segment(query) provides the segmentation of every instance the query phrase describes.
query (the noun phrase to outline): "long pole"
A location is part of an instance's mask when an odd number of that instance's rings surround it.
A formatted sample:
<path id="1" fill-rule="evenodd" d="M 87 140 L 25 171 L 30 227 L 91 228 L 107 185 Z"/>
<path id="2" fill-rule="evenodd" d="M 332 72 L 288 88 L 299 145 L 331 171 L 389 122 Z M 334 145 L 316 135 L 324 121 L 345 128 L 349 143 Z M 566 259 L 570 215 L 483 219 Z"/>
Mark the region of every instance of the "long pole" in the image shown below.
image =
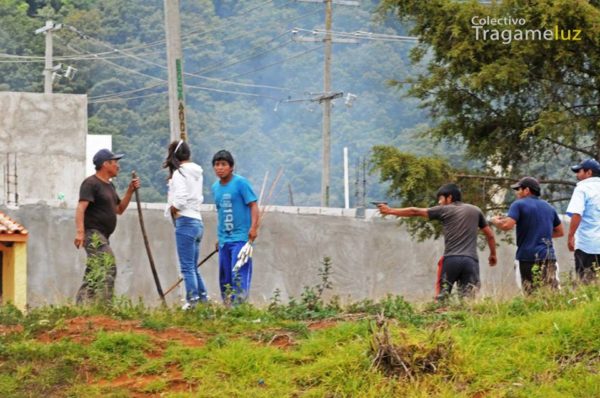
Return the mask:
<path id="1" fill-rule="evenodd" d="M 44 79 L 44 93 L 52 93 L 53 89 L 52 85 L 53 51 L 53 43 L 52 36 L 54 23 L 50 20 L 46 21 L 45 44 L 45 58 Z"/>
<path id="2" fill-rule="evenodd" d="M 348 148 L 344 146 L 343 151 L 343 160 L 344 182 L 344 207 L 345 209 L 349 209 L 349 177 L 348 172 L 349 174 L 348 167 Z"/>
<path id="3" fill-rule="evenodd" d="M 180 139 L 187 141 L 184 94 L 183 71 L 183 58 L 181 42 L 180 21 L 180 4 L 179 0 L 164 0 L 165 23 L 165 27 L 167 51 L 168 75 L 169 108 L 170 128 L 170 137 L 172 142 Z"/>
<path id="4" fill-rule="evenodd" d="M 165 296 L 162 289 L 156 269 L 153 257 L 151 251 L 144 223 L 140 199 L 138 190 L 136 187 L 135 191 L 135 195 L 137 206 L 140 225 L 142 233 L 147 254 L 149 259 L 150 265 L 156 286 L 159 295 L 164 305 L 166 304 Z M 132 177 L 137 178 L 135 171 L 132 171 Z"/>
<path id="5" fill-rule="evenodd" d="M 325 0 L 326 13 L 325 18 L 325 26 L 326 32 L 324 40 L 324 95 L 323 106 L 322 157 L 323 163 L 322 167 L 321 200 L 321 207 L 329 207 L 330 189 L 330 171 L 331 119 L 331 68 L 332 46 L 332 38 L 331 34 L 332 24 L 332 0 Z"/>
<path id="6" fill-rule="evenodd" d="M 208 255 L 199 263 L 198 263 L 196 267 L 198 268 L 211 258 L 214 254 L 218 252 L 218 249 L 216 249 Z M 165 296 L 168 294 L 180 284 L 183 280 L 183 278 L 179 278 L 177 282 L 166 290 L 164 294 Z"/>

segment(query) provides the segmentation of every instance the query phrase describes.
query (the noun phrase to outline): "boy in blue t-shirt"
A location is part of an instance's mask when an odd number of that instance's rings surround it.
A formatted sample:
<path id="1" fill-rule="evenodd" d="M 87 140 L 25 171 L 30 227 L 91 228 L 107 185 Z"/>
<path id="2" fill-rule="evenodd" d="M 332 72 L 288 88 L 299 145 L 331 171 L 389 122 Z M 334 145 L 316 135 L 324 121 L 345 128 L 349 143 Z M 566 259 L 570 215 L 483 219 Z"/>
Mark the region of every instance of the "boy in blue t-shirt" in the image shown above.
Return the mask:
<path id="1" fill-rule="evenodd" d="M 252 272 L 252 261 L 251 257 L 235 273 L 233 269 L 237 261 L 238 253 L 247 242 L 253 243 L 257 236 L 259 214 L 256 196 L 248 180 L 243 177 L 233 173 L 234 160 L 230 152 L 223 150 L 216 152 L 211 162 L 218 180 L 211 186 L 217 210 L 217 228 L 219 255 L 219 279 L 222 298 L 226 303 L 241 302 L 246 301 L 249 294 Z"/>

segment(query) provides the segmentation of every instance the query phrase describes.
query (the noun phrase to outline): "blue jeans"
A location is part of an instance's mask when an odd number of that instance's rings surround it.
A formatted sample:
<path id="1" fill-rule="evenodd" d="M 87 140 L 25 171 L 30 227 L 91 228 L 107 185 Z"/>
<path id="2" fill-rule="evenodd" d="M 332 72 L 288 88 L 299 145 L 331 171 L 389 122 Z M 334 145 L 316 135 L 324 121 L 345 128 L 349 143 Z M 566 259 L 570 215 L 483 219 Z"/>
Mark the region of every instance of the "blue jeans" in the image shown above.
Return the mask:
<path id="1" fill-rule="evenodd" d="M 249 295 L 252 273 L 252 258 L 248 259 L 247 263 L 242 266 L 237 273 L 232 272 L 237 260 L 237 255 L 246 242 L 241 242 L 232 242 L 224 243 L 219 249 L 219 266 L 220 270 L 219 279 L 222 298 L 225 303 L 234 304 L 238 304 L 247 300 Z"/>
<path id="2" fill-rule="evenodd" d="M 180 267 L 186 290 L 186 299 L 188 302 L 207 301 L 207 292 L 202 278 L 197 268 L 199 257 L 200 243 L 203 233 L 204 227 L 202 221 L 194 218 L 182 216 L 175 219 L 175 231 L 177 251 Z"/>

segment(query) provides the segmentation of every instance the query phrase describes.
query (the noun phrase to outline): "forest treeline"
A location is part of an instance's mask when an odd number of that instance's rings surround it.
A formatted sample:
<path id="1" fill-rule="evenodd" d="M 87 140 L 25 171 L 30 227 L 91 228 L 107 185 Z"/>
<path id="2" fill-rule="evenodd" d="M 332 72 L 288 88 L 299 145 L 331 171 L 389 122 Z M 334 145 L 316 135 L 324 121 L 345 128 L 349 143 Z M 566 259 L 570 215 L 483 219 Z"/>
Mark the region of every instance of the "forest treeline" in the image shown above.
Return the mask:
<path id="1" fill-rule="evenodd" d="M 272 181 L 280 168 L 283 172 L 270 204 L 289 204 L 293 200 L 296 205 L 318 205 L 320 201 L 322 127 L 322 109 L 317 99 L 323 90 L 323 43 L 294 41 L 294 36 L 322 37 L 318 31 L 324 27 L 324 4 L 281 0 L 223 1 L 181 0 L 182 31 L 188 132 L 195 160 L 205 169 L 207 202 L 211 201 L 209 186 L 215 180 L 210 163 L 211 155 L 219 149 L 229 149 L 236 158 L 238 172 L 249 177 L 258 191 L 267 171 Z M 167 80 L 163 0 L 0 0 L 0 91 L 43 92 L 44 36 L 33 34 L 49 18 L 64 25 L 53 34 L 55 63 L 76 68 L 78 72 L 72 80 L 62 78 L 54 83 L 54 92 L 88 94 L 89 134 L 112 134 L 114 151 L 127 153 L 121 164 L 124 172 L 135 169 L 144 181 L 143 201 L 164 201 L 166 192 L 165 173 L 161 167 L 170 135 L 167 105 Z M 372 146 L 388 144 L 415 149 L 416 153 L 428 153 L 433 146 L 423 139 L 411 138 L 427 121 L 426 113 L 418 108 L 418 100 L 402 97 L 402 90 L 388 85 L 389 80 L 402 80 L 415 71 L 409 60 L 409 52 L 416 43 L 377 36 L 364 36 L 355 43 L 337 43 L 333 45 L 332 89 L 345 95 L 335 100 L 332 115 L 331 158 L 331 206 L 343 206 L 343 147 L 349 147 L 351 202 L 354 206 L 357 177 L 362 191 L 363 176 L 356 174 L 361 160 L 369 157 Z M 335 5 L 333 15 L 334 39 L 348 39 L 356 31 L 397 35 L 406 33 L 399 21 L 377 19 L 377 1 L 362 1 L 359 7 Z M 386 190 L 375 177 L 366 175 L 367 197 L 383 197 Z M 116 183 L 122 188 L 127 180 L 121 177 Z"/>

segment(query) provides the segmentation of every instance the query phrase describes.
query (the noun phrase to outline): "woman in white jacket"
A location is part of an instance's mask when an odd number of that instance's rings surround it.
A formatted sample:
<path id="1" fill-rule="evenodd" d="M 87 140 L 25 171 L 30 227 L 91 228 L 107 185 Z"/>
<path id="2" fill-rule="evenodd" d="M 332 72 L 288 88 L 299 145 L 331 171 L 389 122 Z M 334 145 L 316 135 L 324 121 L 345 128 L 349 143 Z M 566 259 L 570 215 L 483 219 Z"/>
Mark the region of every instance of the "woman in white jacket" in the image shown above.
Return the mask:
<path id="1" fill-rule="evenodd" d="M 182 140 L 172 142 L 168 148 L 168 154 L 163 166 L 169 170 L 168 187 L 168 204 L 165 212 L 167 217 L 172 217 L 175 227 L 175 234 L 177 251 L 181 273 L 184 281 L 186 292 L 186 302 L 181 309 L 187 310 L 193 308 L 198 302 L 207 300 L 207 294 L 204 282 L 196 267 L 199 257 L 200 243 L 204 228 L 200 211 L 200 206 L 203 202 L 203 170 L 199 165 L 191 161 L 191 152 L 187 143 Z"/>

